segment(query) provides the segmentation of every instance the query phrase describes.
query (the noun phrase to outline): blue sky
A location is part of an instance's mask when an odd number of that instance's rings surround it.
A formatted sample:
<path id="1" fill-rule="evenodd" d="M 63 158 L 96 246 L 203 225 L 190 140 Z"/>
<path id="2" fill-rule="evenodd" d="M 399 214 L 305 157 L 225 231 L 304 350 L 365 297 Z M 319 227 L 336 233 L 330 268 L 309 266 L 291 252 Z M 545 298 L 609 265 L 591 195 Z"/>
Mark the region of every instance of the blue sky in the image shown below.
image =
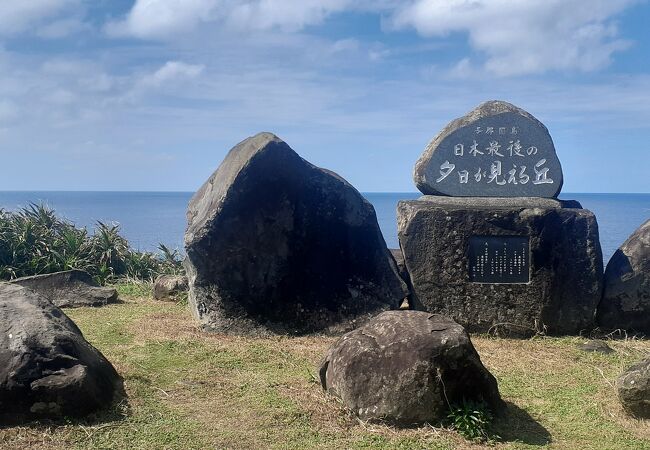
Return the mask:
<path id="1" fill-rule="evenodd" d="M 640 0 L 27 0 L 0 0 L 0 190 L 196 190 L 237 142 L 260 131 L 273 131 L 310 162 L 338 172 L 362 191 L 414 191 L 412 167 L 430 139 L 450 121 L 488 99 L 507 100 L 531 112 L 549 128 L 564 169 L 564 192 L 650 192 L 650 3 Z"/>

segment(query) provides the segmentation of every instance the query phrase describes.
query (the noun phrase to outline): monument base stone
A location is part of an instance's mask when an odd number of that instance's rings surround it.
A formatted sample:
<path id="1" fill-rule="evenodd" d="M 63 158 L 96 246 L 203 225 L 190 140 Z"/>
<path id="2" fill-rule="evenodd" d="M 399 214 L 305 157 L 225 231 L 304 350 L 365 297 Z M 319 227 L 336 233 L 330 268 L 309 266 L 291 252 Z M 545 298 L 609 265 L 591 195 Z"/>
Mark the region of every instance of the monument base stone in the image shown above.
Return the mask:
<path id="1" fill-rule="evenodd" d="M 592 212 L 581 208 L 579 202 L 533 197 L 496 198 L 423 196 L 418 200 L 400 202 L 398 206 L 398 223 L 399 239 L 412 285 L 412 303 L 416 308 L 449 316 L 472 332 L 495 332 L 524 337 L 539 332 L 550 334 L 574 334 L 593 328 L 595 311 L 603 290 L 603 265 L 596 218 Z"/>

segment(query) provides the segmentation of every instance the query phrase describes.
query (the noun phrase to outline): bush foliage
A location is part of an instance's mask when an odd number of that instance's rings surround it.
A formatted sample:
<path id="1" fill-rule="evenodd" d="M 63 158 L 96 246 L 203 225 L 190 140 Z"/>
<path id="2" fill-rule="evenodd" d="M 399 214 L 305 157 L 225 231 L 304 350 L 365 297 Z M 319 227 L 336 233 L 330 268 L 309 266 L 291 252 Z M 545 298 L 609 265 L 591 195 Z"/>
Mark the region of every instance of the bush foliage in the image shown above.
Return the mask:
<path id="1" fill-rule="evenodd" d="M 8 212 L 0 209 L 0 280 L 8 280 L 20 277 L 74 269 L 86 270 L 101 284 L 120 278 L 128 278 L 147 281 L 153 280 L 158 274 L 173 274 L 182 272 L 182 265 L 178 251 L 169 249 L 160 243 L 159 247 L 160 253 L 141 252 L 131 249 L 126 239 L 120 235 L 119 225 L 97 222 L 94 233 L 90 235 L 86 228 L 78 228 L 72 223 L 56 215 L 55 211 L 43 205 L 32 205 L 13 212 Z"/>
<path id="2" fill-rule="evenodd" d="M 468 440 L 483 441 L 491 440 L 494 436 L 490 433 L 490 426 L 493 420 L 493 416 L 486 404 L 483 402 L 479 402 L 463 399 L 462 403 L 451 406 L 447 419 L 452 428 Z"/>

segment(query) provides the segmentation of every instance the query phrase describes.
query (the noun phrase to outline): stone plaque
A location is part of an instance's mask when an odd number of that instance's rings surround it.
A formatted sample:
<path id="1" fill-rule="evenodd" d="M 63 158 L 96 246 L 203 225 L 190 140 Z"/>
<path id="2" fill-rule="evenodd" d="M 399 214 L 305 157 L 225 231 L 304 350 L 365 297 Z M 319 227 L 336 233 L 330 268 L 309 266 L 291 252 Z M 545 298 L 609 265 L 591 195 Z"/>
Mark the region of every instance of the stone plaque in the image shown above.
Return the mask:
<path id="1" fill-rule="evenodd" d="M 479 283 L 528 283 L 530 279 L 529 237 L 525 236 L 472 236 L 469 241 L 469 281 Z"/>
<path id="2" fill-rule="evenodd" d="M 451 123 L 431 142 L 416 165 L 415 174 L 416 185 L 424 194 L 474 197 L 555 197 L 559 194 L 563 181 L 562 169 L 551 138 L 546 127 L 525 111 L 507 103 L 494 101 L 483 104 L 466 116 Z"/>

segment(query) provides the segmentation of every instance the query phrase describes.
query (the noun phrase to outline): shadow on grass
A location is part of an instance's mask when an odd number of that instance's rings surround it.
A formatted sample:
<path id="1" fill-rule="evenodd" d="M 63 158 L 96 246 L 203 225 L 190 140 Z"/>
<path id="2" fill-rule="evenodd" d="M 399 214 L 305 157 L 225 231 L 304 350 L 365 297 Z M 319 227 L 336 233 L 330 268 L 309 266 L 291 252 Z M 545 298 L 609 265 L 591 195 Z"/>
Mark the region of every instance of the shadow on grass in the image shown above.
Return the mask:
<path id="1" fill-rule="evenodd" d="M 509 442 L 520 442 L 529 445 L 537 445 L 541 446 L 549 444 L 552 441 L 550 433 L 540 424 L 531 417 L 525 410 L 510 402 L 506 401 L 506 408 L 496 417 L 492 428 L 495 433 L 499 435 L 502 441 Z"/>
<path id="2" fill-rule="evenodd" d="M 119 424 L 130 416 L 131 410 L 127 396 L 122 387 L 118 392 L 115 399 L 110 406 L 104 408 L 93 412 L 83 417 L 69 417 L 65 416 L 56 418 L 12 417 L 3 416 L 0 420 L 0 430 L 16 427 L 25 427 L 36 430 L 41 429 L 49 429 L 53 427 L 75 426 L 90 427 L 104 427 Z"/>

